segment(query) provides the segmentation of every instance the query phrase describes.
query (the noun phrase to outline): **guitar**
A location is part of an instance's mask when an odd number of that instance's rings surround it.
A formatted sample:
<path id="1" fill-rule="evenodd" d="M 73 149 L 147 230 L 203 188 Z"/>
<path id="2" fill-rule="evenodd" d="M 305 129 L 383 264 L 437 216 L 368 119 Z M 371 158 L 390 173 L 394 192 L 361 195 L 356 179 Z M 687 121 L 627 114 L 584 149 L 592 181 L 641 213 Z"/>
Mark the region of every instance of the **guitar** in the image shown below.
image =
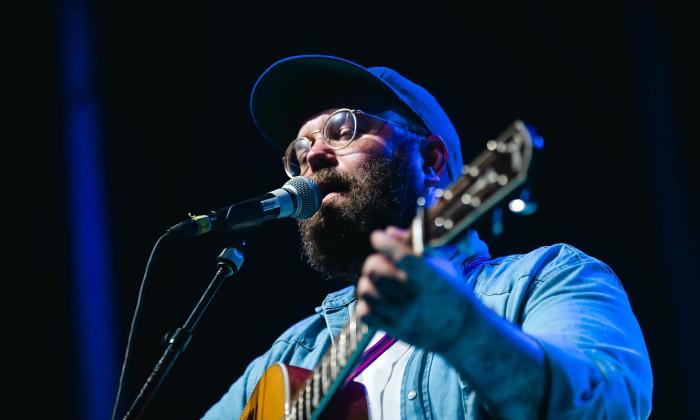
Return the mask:
<path id="1" fill-rule="evenodd" d="M 350 320 L 324 355 L 320 363 L 313 371 L 280 363 L 276 363 L 269 367 L 258 382 L 240 418 L 250 420 L 287 419 L 293 420 L 326 418 L 353 419 L 368 419 L 366 392 L 363 385 L 353 381 L 344 384 L 346 378 L 354 368 L 375 332 L 351 315 Z M 426 209 L 424 197 L 418 200 L 418 210 L 410 228 L 411 243 L 414 252 L 420 256 L 428 248 L 444 245 L 456 240 L 460 233 L 475 222 L 478 218 L 505 199 L 526 181 L 533 153 L 533 134 L 522 121 L 517 120 L 495 139 L 487 142 L 486 149 L 469 164 L 462 167 L 462 176 L 446 189 L 435 189 L 434 194 L 437 199 L 433 207 Z"/>

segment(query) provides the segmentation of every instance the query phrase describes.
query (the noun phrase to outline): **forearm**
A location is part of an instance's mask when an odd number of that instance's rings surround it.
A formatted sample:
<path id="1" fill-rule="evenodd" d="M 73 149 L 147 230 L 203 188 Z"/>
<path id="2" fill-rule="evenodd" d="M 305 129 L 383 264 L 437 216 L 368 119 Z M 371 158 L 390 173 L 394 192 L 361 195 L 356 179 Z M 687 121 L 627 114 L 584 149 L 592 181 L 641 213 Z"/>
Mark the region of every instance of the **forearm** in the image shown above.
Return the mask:
<path id="1" fill-rule="evenodd" d="M 475 294 L 475 288 L 467 284 L 450 264 L 440 258 L 413 256 L 400 241 L 374 233 L 371 244 L 386 257 L 369 257 L 358 284 L 358 312 L 371 325 L 383 329 L 395 337 L 442 356 L 470 384 L 493 417 L 522 418 L 647 418 L 651 407 L 652 374 L 643 336 L 619 281 L 607 266 L 567 246 L 543 248 L 536 257 L 540 261 L 551 261 L 551 266 L 539 266 L 524 300 L 511 296 L 519 310 L 522 323 L 517 326 L 485 306 Z"/>
<path id="2" fill-rule="evenodd" d="M 488 411 L 497 418 L 538 418 L 542 412 L 542 404 L 546 392 L 547 372 L 544 353 L 538 342 L 523 332 L 516 326 L 492 312 L 473 296 L 469 296 L 464 315 L 463 322 L 453 341 L 440 352 L 476 391 L 486 404 Z"/>
<path id="3" fill-rule="evenodd" d="M 485 306 L 474 293 L 456 274 L 451 272 L 451 266 L 438 259 L 427 259 L 409 255 L 401 259 L 396 265 L 416 280 L 406 286 L 416 288 L 416 297 L 406 306 L 397 306 L 392 314 L 389 305 L 375 305 L 374 311 L 387 314 L 384 319 L 396 318 L 394 322 L 386 323 L 383 327 L 406 341 L 442 355 L 476 391 L 493 416 L 508 418 L 537 418 L 541 411 L 548 375 L 544 352 L 539 343 L 520 329 Z M 374 283 L 381 289 L 384 282 L 378 277 Z"/>

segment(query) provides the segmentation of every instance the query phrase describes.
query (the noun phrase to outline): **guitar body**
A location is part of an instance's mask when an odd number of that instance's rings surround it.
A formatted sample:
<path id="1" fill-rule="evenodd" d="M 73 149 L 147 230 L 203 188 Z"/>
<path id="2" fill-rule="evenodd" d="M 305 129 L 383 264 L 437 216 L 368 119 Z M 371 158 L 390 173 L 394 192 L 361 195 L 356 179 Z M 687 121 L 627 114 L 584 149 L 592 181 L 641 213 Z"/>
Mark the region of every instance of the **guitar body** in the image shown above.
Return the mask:
<path id="1" fill-rule="evenodd" d="M 306 383 L 313 371 L 279 363 L 275 363 L 267 369 L 256 386 L 242 414 L 240 419 L 251 420 L 277 420 L 284 419 L 291 411 L 291 404 L 295 401 L 295 397 Z M 366 390 L 362 384 L 352 381 L 346 386 L 342 388 L 323 412 L 321 419 L 365 420 L 369 418 L 368 411 Z M 303 415 L 299 419 L 311 418 Z"/>

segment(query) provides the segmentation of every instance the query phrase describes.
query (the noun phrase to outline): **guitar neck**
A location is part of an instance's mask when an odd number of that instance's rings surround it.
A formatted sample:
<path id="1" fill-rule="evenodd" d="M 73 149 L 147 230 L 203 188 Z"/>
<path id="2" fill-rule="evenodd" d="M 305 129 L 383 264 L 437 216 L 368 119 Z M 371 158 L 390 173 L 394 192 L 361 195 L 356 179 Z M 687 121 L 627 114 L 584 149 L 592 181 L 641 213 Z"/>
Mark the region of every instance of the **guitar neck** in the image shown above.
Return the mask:
<path id="1" fill-rule="evenodd" d="M 351 313 L 350 321 L 342 330 L 323 357 L 319 365 L 315 368 L 298 393 L 290 402 L 291 406 L 288 411 L 290 419 L 317 419 L 326 407 L 332 398 L 342 386 L 358 362 L 362 354 L 374 335 L 375 330 L 369 328 L 363 323 L 356 320 L 355 316 Z"/>

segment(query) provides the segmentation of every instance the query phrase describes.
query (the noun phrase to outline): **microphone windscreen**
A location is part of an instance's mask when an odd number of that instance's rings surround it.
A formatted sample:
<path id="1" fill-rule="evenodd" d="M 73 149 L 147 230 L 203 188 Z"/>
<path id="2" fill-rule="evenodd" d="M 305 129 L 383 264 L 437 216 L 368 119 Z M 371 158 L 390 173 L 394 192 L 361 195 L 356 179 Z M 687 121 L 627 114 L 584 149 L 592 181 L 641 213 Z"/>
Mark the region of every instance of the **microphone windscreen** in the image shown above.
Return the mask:
<path id="1" fill-rule="evenodd" d="M 322 196 L 319 186 L 312 179 L 301 176 L 297 176 L 292 178 L 284 184 L 284 188 L 288 186 L 292 187 L 296 191 L 296 195 L 298 202 L 298 208 L 293 217 L 300 219 L 306 219 L 312 216 L 319 210 L 321 204 Z"/>

